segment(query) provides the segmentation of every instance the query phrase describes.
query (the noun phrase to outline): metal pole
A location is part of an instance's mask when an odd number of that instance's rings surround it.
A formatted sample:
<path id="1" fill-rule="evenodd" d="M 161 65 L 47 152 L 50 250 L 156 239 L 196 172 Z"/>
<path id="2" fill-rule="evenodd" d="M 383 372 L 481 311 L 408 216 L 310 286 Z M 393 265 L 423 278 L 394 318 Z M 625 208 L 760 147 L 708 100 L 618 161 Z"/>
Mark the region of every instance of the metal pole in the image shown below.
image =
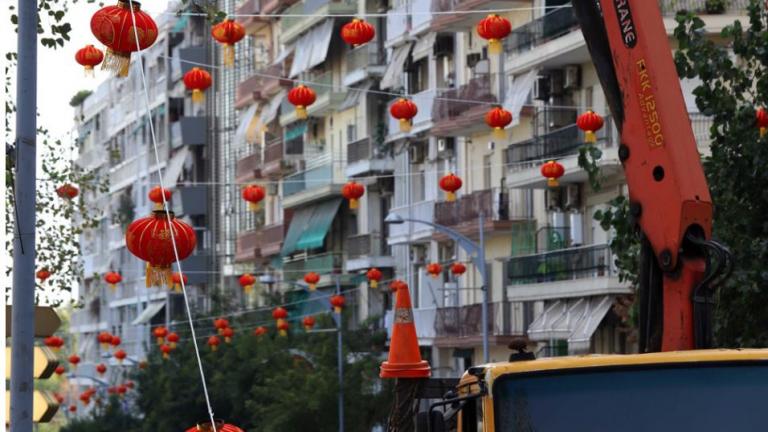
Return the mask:
<path id="1" fill-rule="evenodd" d="M 489 295 L 488 296 L 489 282 L 487 276 L 487 269 L 485 257 L 484 217 L 483 211 L 480 211 L 478 216 L 479 228 L 479 237 L 478 260 L 481 264 L 479 269 L 482 280 L 482 306 L 481 310 L 482 338 L 484 362 L 489 363 L 489 342 L 488 319 Z"/>
<path id="2" fill-rule="evenodd" d="M 337 355 L 338 377 L 338 383 L 339 387 L 338 392 L 338 410 L 339 432 L 344 432 L 344 407 L 343 384 L 343 360 L 342 337 L 342 316 L 340 312 L 336 317 L 337 331 Z M 340 279 L 341 275 L 336 275 L 336 293 L 337 295 L 341 294 Z"/>
<path id="3" fill-rule="evenodd" d="M 37 1 L 18 1 L 18 38 L 17 95 L 15 166 L 15 221 L 16 229 L 13 248 L 12 325 L 12 349 L 10 413 L 10 432 L 31 432 L 33 427 L 33 358 L 34 336 L 35 272 L 35 237 L 36 215 L 35 211 L 36 171 L 36 94 L 37 58 Z"/>

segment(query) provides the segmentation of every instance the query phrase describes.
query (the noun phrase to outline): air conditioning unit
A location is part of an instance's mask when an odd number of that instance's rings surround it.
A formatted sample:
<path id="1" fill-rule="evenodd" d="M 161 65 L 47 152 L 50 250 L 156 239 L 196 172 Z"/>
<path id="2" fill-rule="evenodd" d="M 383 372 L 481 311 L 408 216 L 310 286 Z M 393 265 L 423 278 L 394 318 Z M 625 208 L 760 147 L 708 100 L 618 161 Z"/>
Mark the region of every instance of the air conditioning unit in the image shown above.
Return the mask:
<path id="1" fill-rule="evenodd" d="M 550 98 L 551 93 L 550 88 L 551 83 L 548 75 L 543 76 L 539 76 L 536 81 L 534 85 L 532 93 L 535 100 L 548 101 Z"/>
<path id="2" fill-rule="evenodd" d="M 437 148 L 438 156 L 445 159 L 453 158 L 455 151 L 455 141 L 453 137 L 444 137 L 437 139 Z"/>
<path id="3" fill-rule="evenodd" d="M 580 208 L 580 188 L 578 184 L 570 184 L 565 187 L 564 206 L 563 206 L 565 210 L 572 210 Z"/>
<path id="4" fill-rule="evenodd" d="M 267 195 L 272 196 L 277 196 L 278 194 L 278 183 L 274 182 L 267 183 L 266 190 Z"/>
<path id="5" fill-rule="evenodd" d="M 565 67 L 563 72 L 564 76 L 563 84 L 564 88 L 570 90 L 579 88 L 581 86 L 580 79 L 580 67 L 577 65 L 570 65 Z"/>
<path id="6" fill-rule="evenodd" d="M 411 144 L 408 148 L 409 155 L 409 159 L 411 164 L 420 164 L 424 162 L 425 156 L 425 150 L 423 145 L 419 144 Z"/>

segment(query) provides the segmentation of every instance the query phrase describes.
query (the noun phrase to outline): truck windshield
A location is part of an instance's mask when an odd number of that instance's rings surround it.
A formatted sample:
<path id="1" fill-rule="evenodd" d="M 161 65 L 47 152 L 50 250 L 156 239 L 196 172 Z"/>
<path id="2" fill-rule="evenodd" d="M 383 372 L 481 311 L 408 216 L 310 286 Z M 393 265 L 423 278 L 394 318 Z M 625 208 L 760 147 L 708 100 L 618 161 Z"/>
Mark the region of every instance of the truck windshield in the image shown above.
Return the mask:
<path id="1" fill-rule="evenodd" d="M 746 364 L 736 365 L 732 364 L 699 366 L 698 365 L 652 366 L 644 368 L 577 371 L 509 375 L 500 377 L 493 383 L 493 392 L 496 430 L 522 432 L 605 431 L 637 432 L 644 431 L 751 431 L 765 428 L 768 423 L 768 410 L 765 406 L 765 399 L 768 394 L 768 364 Z"/>

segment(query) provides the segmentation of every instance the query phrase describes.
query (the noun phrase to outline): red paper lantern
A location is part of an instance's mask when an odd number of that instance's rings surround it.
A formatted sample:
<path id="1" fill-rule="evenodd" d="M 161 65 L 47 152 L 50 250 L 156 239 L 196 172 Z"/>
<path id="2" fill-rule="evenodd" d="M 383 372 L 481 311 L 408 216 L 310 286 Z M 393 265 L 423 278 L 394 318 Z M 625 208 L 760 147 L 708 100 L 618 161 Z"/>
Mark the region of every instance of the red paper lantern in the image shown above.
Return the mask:
<path id="1" fill-rule="evenodd" d="M 218 337 L 214 335 L 209 337 L 207 343 L 211 350 L 215 352 L 218 348 L 220 341 Z"/>
<path id="2" fill-rule="evenodd" d="M 552 188 L 559 186 L 558 179 L 564 175 L 565 171 L 564 167 L 559 163 L 555 161 L 548 161 L 542 165 L 540 170 L 542 175 L 548 180 L 548 186 Z"/>
<path id="3" fill-rule="evenodd" d="M 288 313 L 287 310 L 282 307 L 278 306 L 279 307 L 274 308 L 272 312 L 273 319 L 277 320 L 278 322 L 282 320 L 284 320 L 288 317 Z"/>
<path id="4" fill-rule="evenodd" d="M 153 334 L 156 339 L 156 341 L 157 345 L 161 345 L 163 344 L 168 333 L 168 330 L 163 326 L 158 326 L 153 330 Z"/>
<path id="5" fill-rule="evenodd" d="M 51 272 L 47 269 L 43 269 L 39 270 L 36 272 L 36 276 L 40 281 L 42 283 L 46 281 L 51 275 Z"/>
<path id="6" fill-rule="evenodd" d="M 316 98 L 316 94 L 314 90 L 302 84 L 300 84 L 288 91 L 287 97 L 288 101 L 295 107 L 297 118 L 302 119 L 307 119 L 307 108 L 315 102 Z"/>
<path id="7" fill-rule="evenodd" d="M 446 201 L 451 202 L 456 201 L 456 196 L 455 192 L 461 188 L 463 183 L 461 178 L 452 173 L 448 173 L 439 180 L 439 185 L 442 190 L 446 192 Z"/>
<path id="8" fill-rule="evenodd" d="M 268 331 L 267 327 L 263 326 L 260 326 L 255 329 L 254 328 L 253 334 L 258 337 L 265 335 L 269 332 Z"/>
<path id="9" fill-rule="evenodd" d="M 117 289 L 117 284 L 121 282 L 122 281 L 122 277 L 121 276 L 118 272 L 110 271 L 105 274 L 104 279 L 109 285 L 109 286 L 113 291 Z"/>
<path id="10" fill-rule="evenodd" d="M 493 139 L 502 140 L 506 139 L 506 135 L 505 128 L 512 122 L 513 118 L 511 112 L 508 111 L 499 106 L 496 106 L 486 113 L 485 120 L 486 124 L 493 129 Z"/>
<path id="11" fill-rule="evenodd" d="M 180 293 L 182 292 L 182 280 L 185 287 L 188 282 L 188 277 L 180 272 L 174 272 L 171 277 L 172 282 L 173 286 L 175 292 Z"/>
<path id="12" fill-rule="evenodd" d="M 412 125 L 412 119 L 418 114 L 418 108 L 415 103 L 408 99 L 404 98 L 400 98 L 390 106 L 390 112 L 391 116 L 399 121 L 399 128 L 401 132 L 410 132 Z"/>
<path id="13" fill-rule="evenodd" d="M 119 336 L 113 335 L 112 336 L 110 344 L 112 345 L 113 349 L 114 348 L 118 347 L 121 343 L 121 339 Z"/>
<path id="14" fill-rule="evenodd" d="M 342 295 L 335 295 L 329 298 L 330 303 L 333 307 L 335 313 L 340 314 L 345 304 L 345 297 Z"/>
<path id="15" fill-rule="evenodd" d="M 96 366 L 96 370 L 99 375 L 104 375 L 102 374 L 106 373 L 107 369 L 106 365 L 100 363 Z"/>
<path id="16" fill-rule="evenodd" d="M 247 273 L 242 275 L 239 279 L 239 283 L 244 290 L 245 294 L 249 294 L 251 292 L 256 281 L 255 277 L 252 275 Z"/>
<path id="17" fill-rule="evenodd" d="M 167 336 L 167 338 L 166 339 L 171 349 L 176 349 L 178 343 L 180 339 L 178 334 L 174 332 L 170 332 Z"/>
<path id="18" fill-rule="evenodd" d="M 170 354 L 172 350 L 172 348 L 164 343 L 159 346 L 159 349 L 163 359 L 166 360 L 170 358 Z"/>
<path id="19" fill-rule="evenodd" d="M 279 335 L 283 337 L 287 336 L 290 325 L 287 320 L 278 320 L 277 327 Z"/>
<path id="20" fill-rule="evenodd" d="M 760 132 L 760 137 L 764 137 L 768 129 L 768 110 L 760 106 L 756 111 L 756 122 Z"/>
<path id="21" fill-rule="evenodd" d="M 123 385 L 129 389 L 133 389 L 135 386 L 134 382 L 130 380 L 127 380 Z"/>
<path id="22" fill-rule="evenodd" d="M 71 200 L 78 196 L 80 190 L 75 186 L 69 183 L 66 183 L 56 189 L 56 192 L 58 196 L 67 200 Z"/>
<path id="23" fill-rule="evenodd" d="M 85 406 L 89 405 L 90 401 L 90 394 L 86 392 L 83 392 L 79 397 L 79 399 Z"/>
<path id="24" fill-rule="evenodd" d="M 234 64 L 234 53 L 235 55 L 234 45 L 245 37 L 245 29 L 242 25 L 231 19 L 227 19 L 213 26 L 211 30 L 212 37 L 218 42 L 224 45 L 223 48 L 223 53 L 224 65 L 231 66 Z"/>
<path id="25" fill-rule="evenodd" d="M 222 421 L 216 421 L 215 429 L 210 422 L 202 422 L 197 425 L 190 428 L 184 432 L 214 432 L 214 429 L 217 432 L 245 432 L 240 428 L 231 424 L 227 424 Z"/>
<path id="26" fill-rule="evenodd" d="M 79 356 L 75 354 L 73 354 L 68 357 L 68 362 L 74 366 L 76 367 L 80 361 L 81 360 Z"/>
<path id="27" fill-rule="evenodd" d="M 360 198 L 364 195 L 365 191 L 365 187 L 361 184 L 354 181 L 348 181 L 342 188 L 341 192 L 343 197 L 349 200 L 349 208 L 353 210 L 358 208 L 358 202 Z"/>
<path id="28" fill-rule="evenodd" d="M 463 275 L 466 271 L 466 267 L 463 263 L 457 262 L 451 265 L 451 273 L 456 276 L 460 276 Z"/>
<path id="29" fill-rule="evenodd" d="M 490 54 L 495 55 L 502 53 L 502 44 L 501 40 L 505 38 L 510 34 L 512 29 L 510 21 L 496 14 L 490 14 L 479 22 L 477 26 L 477 33 L 482 38 L 488 40 L 488 50 Z"/>
<path id="30" fill-rule="evenodd" d="M 205 97 L 204 92 L 212 85 L 212 78 L 209 72 L 206 71 L 197 67 L 194 67 L 183 76 L 183 81 L 187 90 L 192 91 L 192 99 L 193 103 L 200 103 L 204 101 Z"/>
<path id="31" fill-rule="evenodd" d="M 585 142 L 590 143 L 596 143 L 596 137 L 595 132 L 601 129 L 604 124 L 603 118 L 598 114 L 588 109 L 586 112 L 578 116 L 576 123 L 579 128 L 585 133 Z"/>
<path id="32" fill-rule="evenodd" d="M 102 51 L 90 44 L 78 50 L 75 55 L 75 58 L 78 64 L 84 66 L 85 74 L 87 76 L 92 76 L 94 75 L 93 71 L 94 67 L 103 61 L 104 55 Z"/>
<path id="33" fill-rule="evenodd" d="M 224 329 L 223 328 L 222 335 L 224 338 L 225 343 L 230 344 L 235 332 L 234 331 L 231 327 L 228 327 Z"/>
<path id="34" fill-rule="evenodd" d="M 316 319 L 312 316 L 306 316 L 302 321 L 302 323 L 306 331 L 308 331 L 312 329 L 316 323 Z"/>
<path id="35" fill-rule="evenodd" d="M 196 245 L 196 236 L 192 227 L 174 217 L 173 212 L 162 210 L 155 210 L 151 216 L 138 219 L 129 225 L 126 234 L 126 245 L 129 251 L 139 258 L 147 262 L 146 283 L 148 287 L 155 285 L 163 286 L 170 286 L 171 274 L 171 264 L 176 262 L 176 256 L 178 252 L 178 260 L 184 260 L 192 253 Z"/>
<path id="36" fill-rule="evenodd" d="M 170 190 L 159 187 L 161 186 L 156 186 L 150 190 L 148 194 L 149 200 L 155 203 L 154 210 L 164 210 L 164 203 L 170 201 L 172 194 Z"/>
<path id="37" fill-rule="evenodd" d="M 243 199 L 248 202 L 248 207 L 250 211 L 259 211 L 260 202 L 264 199 L 266 195 L 265 191 L 263 187 L 258 185 L 248 185 L 243 189 L 242 194 Z"/>
<path id="38" fill-rule="evenodd" d="M 43 342 L 46 346 L 54 351 L 59 351 L 60 349 L 64 344 L 64 340 L 61 338 L 57 336 L 52 336 L 45 338 Z"/>
<path id="39" fill-rule="evenodd" d="M 308 285 L 309 292 L 310 291 L 315 291 L 316 289 L 317 284 L 320 280 L 320 275 L 314 272 L 310 272 L 306 274 L 305 273 L 304 280 Z"/>
<path id="40" fill-rule="evenodd" d="M 409 286 L 404 281 L 397 279 L 392 281 L 389 285 L 390 289 L 391 292 L 395 293 L 398 289 L 402 289 L 403 287 L 407 288 Z"/>
<path id="41" fill-rule="evenodd" d="M 118 362 L 122 364 L 123 361 L 127 358 L 127 354 L 124 350 L 120 349 L 120 350 L 115 351 L 113 355 L 116 360 L 118 360 Z"/>
<path id="42" fill-rule="evenodd" d="M 56 393 L 53 393 L 55 399 L 59 405 L 63 404 L 65 399 L 64 398 L 61 394 L 54 392 Z"/>
<path id="43" fill-rule="evenodd" d="M 369 282 L 369 286 L 374 289 L 378 287 L 378 283 L 380 282 L 383 277 L 382 272 L 376 268 L 372 268 L 367 271 L 366 276 Z"/>
<path id="44" fill-rule="evenodd" d="M 229 322 L 227 319 L 223 318 L 219 318 L 213 321 L 214 327 L 220 335 L 221 334 L 222 334 L 224 329 L 229 327 Z"/>
<path id="45" fill-rule="evenodd" d="M 125 385 L 119 385 L 116 390 L 119 396 L 122 397 L 126 394 L 128 389 L 127 388 Z M 164 353 L 165 355 L 165 350 Z"/>
<path id="46" fill-rule="evenodd" d="M 103 350 L 107 350 L 108 349 L 110 345 L 112 340 L 112 336 L 110 333 L 106 332 L 102 332 L 98 334 L 97 338 Z"/>
<path id="47" fill-rule="evenodd" d="M 58 375 L 61 375 L 65 373 L 66 372 L 66 368 L 64 366 L 60 365 L 58 366 L 57 366 L 54 372 Z"/>
<path id="48" fill-rule="evenodd" d="M 127 76 L 131 53 L 148 48 L 154 43 L 158 35 L 158 30 L 155 22 L 150 16 L 141 10 L 139 2 L 133 1 L 133 15 L 128 1 L 119 0 L 116 6 L 107 6 L 99 10 L 92 16 L 90 24 L 93 35 L 108 48 L 106 54 L 102 69 L 115 71 L 119 76 Z"/>
<path id="49" fill-rule="evenodd" d="M 69 408 L 69 412 L 75 413 L 77 410 L 77 406 L 75 405 L 70 405 Z"/>
<path id="50" fill-rule="evenodd" d="M 361 19 L 356 18 L 342 26 L 341 31 L 341 37 L 346 43 L 353 46 L 353 47 L 365 44 L 371 41 L 376 36 L 375 27 L 369 23 Z"/>
<path id="51" fill-rule="evenodd" d="M 426 266 L 426 270 L 429 275 L 434 278 L 438 278 L 442 273 L 442 266 L 438 263 L 431 263 Z"/>

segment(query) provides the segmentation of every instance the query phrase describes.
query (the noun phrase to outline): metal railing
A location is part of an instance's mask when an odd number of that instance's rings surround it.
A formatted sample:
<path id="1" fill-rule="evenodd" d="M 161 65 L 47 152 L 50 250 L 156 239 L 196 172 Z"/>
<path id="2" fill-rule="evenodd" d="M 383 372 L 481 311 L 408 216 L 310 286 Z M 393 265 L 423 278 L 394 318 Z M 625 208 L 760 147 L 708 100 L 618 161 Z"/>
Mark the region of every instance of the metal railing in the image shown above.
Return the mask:
<path id="1" fill-rule="evenodd" d="M 254 259 L 257 254 L 261 241 L 261 235 L 260 231 L 250 231 L 238 234 L 236 241 L 236 261 L 248 261 Z"/>
<path id="2" fill-rule="evenodd" d="M 534 255 L 511 257 L 506 263 L 509 284 L 524 284 L 539 283 L 607 276 L 616 274 L 612 262 L 612 254 L 608 245 L 593 245 L 589 246 L 566 249 Z"/>
<path id="3" fill-rule="evenodd" d="M 260 152 L 254 152 L 243 157 L 236 161 L 236 178 L 247 178 L 256 176 L 256 171 L 260 168 L 261 164 L 261 156 Z"/>
<path id="4" fill-rule="evenodd" d="M 373 65 L 380 65 L 385 64 L 383 52 L 378 42 L 374 40 L 366 44 L 353 49 L 346 55 L 347 69 L 347 73 Z"/>
<path id="5" fill-rule="evenodd" d="M 659 3 L 660 8 L 663 15 L 673 15 L 680 11 L 685 10 L 697 13 L 707 13 L 711 11 L 713 13 L 719 13 L 717 10 L 707 10 L 707 0 L 660 0 Z M 729 0 L 724 3 L 724 11 L 722 12 L 729 13 L 740 12 L 745 13 L 749 4 L 749 0 Z"/>
<path id="6" fill-rule="evenodd" d="M 280 28 L 281 34 L 289 33 L 317 12 L 321 8 L 326 6 L 330 7 L 329 14 L 353 13 L 356 12 L 357 4 L 355 0 L 303 0 L 286 9 L 284 13 L 285 16 L 280 19 Z"/>
<path id="7" fill-rule="evenodd" d="M 343 254 L 332 252 L 317 254 L 298 258 L 283 262 L 283 266 L 284 276 L 286 280 L 296 280 L 303 277 L 306 272 L 313 271 L 320 274 L 326 274 L 331 273 L 335 270 L 342 268 Z"/>
<path id="8" fill-rule="evenodd" d="M 381 256 L 385 255 L 385 242 L 380 232 L 374 232 L 373 233 L 363 234 L 348 237 L 346 243 L 349 257 L 353 258 L 365 256 Z"/>
<path id="9" fill-rule="evenodd" d="M 442 225 L 453 226 L 468 222 L 477 222 L 480 212 L 482 212 L 486 220 L 498 221 L 511 220 L 509 195 L 498 188 L 493 188 L 473 192 L 470 194 L 462 195 L 454 202 L 443 201 L 435 203 L 435 222 Z"/>
<path id="10" fill-rule="evenodd" d="M 278 223 L 276 224 L 268 225 L 261 227 L 258 231 L 260 234 L 260 241 L 263 247 L 269 245 L 281 244 L 284 238 L 285 228 L 283 223 Z"/>
<path id="11" fill-rule="evenodd" d="M 507 55 L 515 55 L 532 49 L 536 46 L 567 33 L 579 27 L 578 23 L 571 7 L 563 7 L 552 11 L 517 28 L 504 40 L 504 50 Z"/>
<path id="12" fill-rule="evenodd" d="M 267 143 L 265 148 L 264 159 L 265 164 L 274 162 L 282 160 L 284 155 L 283 142 L 282 138 L 277 138 Z"/>
<path id="13" fill-rule="evenodd" d="M 483 74 L 471 79 L 466 84 L 454 89 L 439 90 L 432 109 L 432 116 L 435 121 L 450 120 L 461 116 L 470 109 L 479 107 L 477 102 L 485 102 L 492 103 L 497 102 L 496 96 L 492 93 L 491 84 L 491 78 L 489 74 Z"/>
<path id="14" fill-rule="evenodd" d="M 387 12 L 386 27 L 386 36 L 387 42 L 407 34 L 410 28 L 409 3 L 404 3 L 399 6 L 395 7 Z"/>
<path id="15" fill-rule="evenodd" d="M 435 318 L 435 335 L 439 338 L 451 338 L 478 337 L 482 335 L 481 313 L 482 304 L 474 304 L 463 306 L 438 308 Z M 508 302 L 496 302 L 489 304 L 488 315 L 488 334 L 499 336 L 524 334 L 525 329 L 513 328 L 511 317 L 512 304 Z"/>
<path id="16" fill-rule="evenodd" d="M 338 162 L 329 161 L 309 169 L 285 177 L 283 185 L 283 196 L 286 197 L 308 190 L 325 186 L 332 184 L 337 177 L 337 172 L 341 168 Z"/>

